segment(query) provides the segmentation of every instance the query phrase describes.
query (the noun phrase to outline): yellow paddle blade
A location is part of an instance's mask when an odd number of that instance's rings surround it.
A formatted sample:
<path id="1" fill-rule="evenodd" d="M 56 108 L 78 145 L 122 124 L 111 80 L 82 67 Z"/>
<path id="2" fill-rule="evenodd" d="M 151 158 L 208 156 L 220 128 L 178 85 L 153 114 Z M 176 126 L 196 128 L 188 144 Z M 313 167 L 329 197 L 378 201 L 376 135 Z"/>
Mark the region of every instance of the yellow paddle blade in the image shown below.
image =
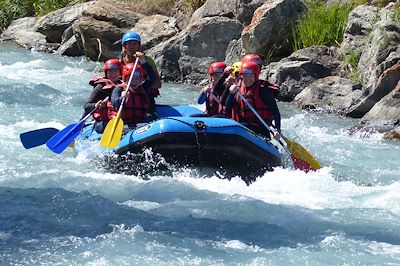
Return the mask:
<path id="1" fill-rule="evenodd" d="M 116 147 L 119 143 L 122 136 L 124 123 L 119 114 L 116 117 L 109 121 L 103 133 L 100 143 L 101 146 L 107 148 L 112 148 Z"/>
<path id="2" fill-rule="evenodd" d="M 74 141 L 70 143 L 69 146 L 70 148 L 74 148 L 75 144 L 75 141 Z"/>
<path id="3" fill-rule="evenodd" d="M 283 137 L 287 145 L 288 150 L 292 153 L 292 156 L 298 159 L 302 160 L 306 162 L 315 170 L 320 169 L 321 167 L 320 163 L 312 156 L 310 152 L 309 152 L 302 146 L 298 143 L 285 137 Z"/>

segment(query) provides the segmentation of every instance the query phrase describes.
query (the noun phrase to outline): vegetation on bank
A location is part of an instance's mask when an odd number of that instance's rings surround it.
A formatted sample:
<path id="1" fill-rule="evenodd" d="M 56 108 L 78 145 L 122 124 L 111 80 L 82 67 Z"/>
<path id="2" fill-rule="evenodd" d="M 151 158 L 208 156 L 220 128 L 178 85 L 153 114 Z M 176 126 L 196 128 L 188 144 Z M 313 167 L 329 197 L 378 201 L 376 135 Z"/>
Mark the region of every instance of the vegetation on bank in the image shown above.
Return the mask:
<path id="1" fill-rule="evenodd" d="M 344 32 L 347 22 L 349 13 L 358 5 L 363 4 L 363 0 L 353 1 L 349 3 L 336 2 L 328 5 L 322 0 L 318 1 L 309 1 L 305 3 L 309 11 L 304 16 L 297 21 L 293 28 L 292 35 L 292 47 L 293 51 L 314 45 L 338 46 L 342 41 Z"/>
<path id="2" fill-rule="evenodd" d="M 400 3 L 398 2 L 396 6 L 392 17 L 393 21 L 398 22 L 396 23 L 400 23 Z"/>

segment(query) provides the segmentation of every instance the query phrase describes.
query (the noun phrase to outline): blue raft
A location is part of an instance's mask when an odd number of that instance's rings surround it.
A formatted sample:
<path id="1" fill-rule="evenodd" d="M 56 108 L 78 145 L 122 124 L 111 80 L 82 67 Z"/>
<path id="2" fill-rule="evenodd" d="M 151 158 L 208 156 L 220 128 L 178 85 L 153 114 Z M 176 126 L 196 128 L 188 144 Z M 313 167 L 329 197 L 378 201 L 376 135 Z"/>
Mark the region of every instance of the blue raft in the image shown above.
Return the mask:
<path id="1" fill-rule="evenodd" d="M 154 153 L 158 153 L 169 163 L 199 166 L 205 166 L 229 169 L 246 169 L 250 171 L 265 171 L 281 165 L 281 155 L 276 147 L 263 137 L 255 133 L 234 120 L 220 117 L 208 117 L 199 109 L 189 106 L 178 106 L 158 105 L 157 110 L 157 119 L 145 125 L 129 131 L 124 135 L 119 144 L 112 152 L 118 155 L 132 154 L 141 154 L 145 148 L 151 148 Z M 78 144 L 82 139 L 99 140 L 101 135 L 93 131 L 91 126 L 87 126 L 77 140 Z"/>

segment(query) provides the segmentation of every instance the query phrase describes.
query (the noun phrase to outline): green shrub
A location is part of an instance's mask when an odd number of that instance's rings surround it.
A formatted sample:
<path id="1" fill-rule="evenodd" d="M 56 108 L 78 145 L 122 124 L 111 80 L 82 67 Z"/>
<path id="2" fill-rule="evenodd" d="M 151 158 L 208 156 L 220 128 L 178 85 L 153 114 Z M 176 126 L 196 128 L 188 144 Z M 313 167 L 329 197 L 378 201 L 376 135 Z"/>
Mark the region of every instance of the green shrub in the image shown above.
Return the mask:
<path id="1" fill-rule="evenodd" d="M 292 47 L 294 51 L 314 45 L 320 45 L 335 46 L 339 45 L 342 41 L 344 30 L 347 23 L 349 13 L 357 4 L 356 2 L 348 3 L 335 3 L 328 5 L 321 1 L 306 3 L 308 11 L 303 17 L 299 19 L 292 29 Z"/>
<path id="2" fill-rule="evenodd" d="M 395 8 L 394 12 L 392 16 L 392 20 L 395 22 L 400 23 L 400 3 L 397 3 L 396 7 Z"/>
<path id="3" fill-rule="evenodd" d="M 361 52 L 356 50 L 352 50 L 348 52 L 347 52 L 344 57 L 344 62 L 348 64 L 350 68 L 351 74 L 350 72 L 349 79 L 359 82 L 360 82 L 360 73 L 358 69 L 358 64 L 361 56 Z"/>
<path id="4" fill-rule="evenodd" d="M 202 6 L 206 1 L 207 0 L 185 0 L 185 3 L 187 11 L 188 12 L 190 13 L 193 12 Z"/>

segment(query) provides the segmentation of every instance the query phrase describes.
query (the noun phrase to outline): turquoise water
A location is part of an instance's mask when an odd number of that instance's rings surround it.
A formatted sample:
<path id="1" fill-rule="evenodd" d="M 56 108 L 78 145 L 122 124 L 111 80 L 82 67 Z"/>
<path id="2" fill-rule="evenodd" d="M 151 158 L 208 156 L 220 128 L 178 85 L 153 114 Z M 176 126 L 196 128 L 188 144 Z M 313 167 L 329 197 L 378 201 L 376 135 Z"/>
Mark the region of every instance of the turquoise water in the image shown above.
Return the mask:
<path id="1" fill-rule="evenodd" d="M 306 147 L 324 166 L 320 171 L 307 173 L 287 168 L 278 168 L 259 177 L 256 182 L 248 186 L 237 176 L 228 181 L 200 169 L 186 168 L 172 168 L 171 172 L 149 176 L 117 174 L 105 171 L 93 159 L 84 154 L 75 155 L 70 149 L 58 156 L 44 146 L 25 150 L 19 140 L 19 133 L 39 128 L 50 127 L 62 128 L 71 123 L 78 122 L 83 110 L 82 106 L 92 89 L 87 83 L 90 77 L 98 75 L 102 65 L 82 58 L 72 58 L 26 50 L 7 43 L 0 43 L 0 265 L 136 265 L 324 265 L 339 264 L 400 265 L 400 143 L 383 139 L 381 134 L 349 136 L 347 131 L 359 121 L 325 114 L 308 113 L 286 103 L 279 103 L 283 118 L 282 125 L 284 133 Z M 158 103 L 195 104 L 199 89 L 181 84 L 164 84 Z"/>

